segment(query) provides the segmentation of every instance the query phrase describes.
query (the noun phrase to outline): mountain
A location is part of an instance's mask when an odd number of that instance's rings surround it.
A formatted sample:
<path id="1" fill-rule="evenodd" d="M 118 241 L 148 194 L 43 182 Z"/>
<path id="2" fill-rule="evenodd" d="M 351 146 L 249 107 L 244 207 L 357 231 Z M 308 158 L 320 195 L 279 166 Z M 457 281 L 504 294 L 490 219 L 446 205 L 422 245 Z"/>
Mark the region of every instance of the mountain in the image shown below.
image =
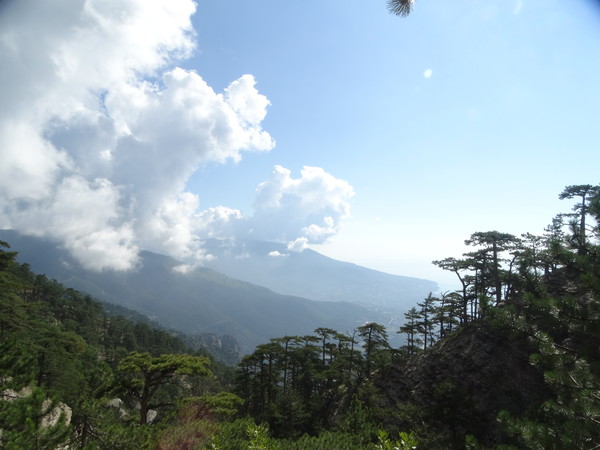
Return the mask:
<path id="1" fill-rule="evenodd" d="M 163 331 L 183 342 L 190 350 L 195 351 L 202 350 L 208 353 L 217 361 L 228 366 L 234 366 L 240 361 L 243 356 L 238 342 L 232 335 L 218 335 L 213 333 L 187 334 L 180 330 L 171 329 L 167 329 L 156 321 L 143 314 L 128 308 L 112 303 L 97 300 L 106 314 L 113 317 L 117 316 L 135 324 L 143 324 L 153 329 Z"/>
<path id="2" fill-rule="evenodd" d="M 321 301 L 344 301 L 366 305 L 406 311 L 427 296 L 429 292 L 436 292 L 439 288 L 435 282 L 423 279 L 394 275 L 366 268 L 351 263 L 338 261 L 308 249 L 301 252 L 289 251 L 285 244 L 247 240 L 223 240 L 212 239 L 204 241 L 204 246 L 213 257 L 205 265 L 233 278 L 263 286 L 282 294 L 298 296 Z"/>
<path id="3" fill-rule="evenodd" d="M 137 270 L 122 272 L 109 271 L 95 272 L 86 270 L 64 250 L 54 244 L 39 238 L 20 235 L 15 231 L 0 231 L 0 239 L 8 242 L 14 250 L 19 251 L 18 260 L 29 264 L 35 272 L 42 273 L 66 285 L 87 293 L 100 300 L 117 304 L 137 311 L 155 320 L 165 327 L 180 330 L 189 334 L 213 333 L 219 335 L 232 335 L 237 339 L 243 352 L 250 352 L 259 344 L 266 342 L 273 337 L 308 334 L 318 327 L 329 327 L 340 330 L 351 330 L 360 325 L 372 321 L 384 323 L 390 318 L 375 310 L 347 302 L 323 302 L 305 299 L 295 296 L 278 294 L 266 288 L 234 279 L 209 268 L 197 268 L 186 273 L 175 270 L 181 263 L 171 257 L 143 251 L 140 256 L 141 262 Z"/>

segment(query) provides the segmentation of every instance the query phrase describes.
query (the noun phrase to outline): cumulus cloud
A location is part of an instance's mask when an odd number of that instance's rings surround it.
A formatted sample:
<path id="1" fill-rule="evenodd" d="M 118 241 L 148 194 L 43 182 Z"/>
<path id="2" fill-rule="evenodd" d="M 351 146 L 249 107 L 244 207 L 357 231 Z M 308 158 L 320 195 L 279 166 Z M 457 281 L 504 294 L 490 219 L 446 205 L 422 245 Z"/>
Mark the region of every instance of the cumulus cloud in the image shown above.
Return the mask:
<path id="1" fill-rule="evenodd" d="M 337 233 L 349 214 L 352 186 L 317 167 L 304 167 L 296 179 L 288 169 L 276 165 L 269 179 L 258 186 L 253 210 L 248 214 L 223 206 L 200 210 L 199 196 L 186 190 L 186 181 L 206 162 L 240 161 L 244 151 L 269 151 L 275 146 L 272 137 L 261 128 L 270 101 L 257 90 L 253 75 L 243 75 L 218 94 L 196 72 L 176 67 L 178 61 L 193 54 L 196 44 L 190 17 L 196 11 L 193 0 L 123 0 L 118 2 L 87 0 L 83 2 L 18 0 L 2 4 L 0 19 L 0 91 L 3 102 L 0 118 L 0 226 L 56 240 L 90 270 L 126 270 L 136 266 L 140 248 L 166 253 L 181 259 L 185 264 L 175 269 L 182 272 L 211 257 L 202 247 L 202 239 L 241 237 L 286 242 L 290 251 L 300 251 L 314 243 L 321 243 Z"/>
<path id="2" fill-rule="evenodd" d="M 197 214 L 197 236 L 204 238 L 234 239 L 239 238 L 265 240 L 286 243 L 289 251 L 301 252 L 312 244 L 320 244 L 337 234 L 340 230 L 345 220 L 350 217 L 350 201 L 354 194 L 352 186 L 347 182 L 337 178 L 320 168 L 305 166 L 301 171 L 299 178 L 293 178 L 290 170 L 281 166 L 275 166 L 270 178 L 257 186 L 253 212 L 247 215 L 240 211 L 222 206 L 208 209 Z"/>
<path id="3" fill-rule="evenodd" d="M 202 211 L 197 217 L 197 236 L 203 238 L 233 239 L 238 238 L 273 241 L 287 244 L 287 250 L 300 252 L 313 244 L 320 244 L 337 234 L 343 225 L 344 221 L 350 217 L 350 201 L 354 194 L 351 184 L 326 172 L 322 168 L 305 166 L 302 170 L 299 178 L 293 178 L 290 170 L 281 166 L 275 166 L 270 178 L 257 186 L 253 212 L 247 215 L 241 211 L 221 206 Z"/>
<path id="4" fill-rule="evenodd" d="M 204 224 L 237 217 L 235 212 L 215 211 L 198 213 L 198 196 L 185 191 L 186 180 L 205 162 L 239 161 L 243 151 L 269 151 L 275 143 L 260 126 L 269 105 L 268 99 L 257 91 L 254 78 L 248 74 L 233 82 L 221 93 L 217 93 L 195 72 L 174 67 L 177 61 L 190 55 L 196 46 L 190 18 L 196 8 L 192 0 L 124 0 L 116 3 L 99 0 L 81 2 L 20 0 L 4 4 L 0 16 L 0 57 L 3 62 L 0 85 L 3 107 L 0 113 L 0 226 L 56 239 L 90 269 L 128 269 L 136 265 L 138 248 L 161 251 L 187 259 L 201 259 L 206 256 L 197 242 L 196 231 Z"/>
<path id="5" fill-rule="evenodd" d="M 345 181 L 337 178 L 326 172 L 322 168 L 305 166 L 302 170 L 299 178 L 292 178 L 290 170 L 276 165 L 269 179 L 258 186 L 254 205 L 254 215 L 248 219 L 248 235 L 255 238 L 289 243 L 289 248 L 299 251 L 308 245 L 322 243 L 339 232 L 343 222 L 350 216 L 350 200 L 354 194 L 353 188 Z"/>
<path id="6" fill-rule="evenodd" d="M 213 207 L 203 211 L 197 215 L 197 226 L 198 234 L 204 239 L 208 238 L 225 239 L 231 239 L 241 234 L 247 227 L 247 223 L 248 219 L 241 211 L 223 206 Z"/>
<path id="7" fill-rule="evenodd" d="M 308 243 L 308 238 L 304 237 L 301 237 L 297 238 L 292 241 L 288 242 L 287 246 L 288 250 L 295 252 L 301 252 L 307 248 L 308 248 L 309 244 Z"/>

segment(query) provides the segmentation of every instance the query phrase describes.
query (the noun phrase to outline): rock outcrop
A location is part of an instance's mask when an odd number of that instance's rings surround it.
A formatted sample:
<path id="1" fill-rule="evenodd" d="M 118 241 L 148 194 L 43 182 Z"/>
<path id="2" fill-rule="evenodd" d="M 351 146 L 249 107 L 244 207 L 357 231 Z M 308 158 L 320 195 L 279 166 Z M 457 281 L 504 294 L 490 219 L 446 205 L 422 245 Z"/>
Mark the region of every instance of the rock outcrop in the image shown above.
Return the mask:
<path id="1" fill-rule="evenodd" d="M 381 395 L 382 407 L 395 408 L 410 404 L 425 415 L 428 423 L 436 425 L 452 438 L 455 447 L 464 446 L 465 435 L 471 434 L 484 445 L 493 447 L 502 436 L 502 428 L 498 420 L 498 413 L 504 410 L 519 415 L 529 408 L 537 408 L 548 396 L 542 373 L 529 363 L 530 350 L 526 339 L 514 339 L 504 332 L 492 329 L 484 324 L 468 327 L 440 342 L 426 353 L 415 356 L 403 366 L 394 365 L 381 372 L 373 381 Z M 402 428 L 406 426 L 401 417 L 387 417 L 390 425 Z"/>

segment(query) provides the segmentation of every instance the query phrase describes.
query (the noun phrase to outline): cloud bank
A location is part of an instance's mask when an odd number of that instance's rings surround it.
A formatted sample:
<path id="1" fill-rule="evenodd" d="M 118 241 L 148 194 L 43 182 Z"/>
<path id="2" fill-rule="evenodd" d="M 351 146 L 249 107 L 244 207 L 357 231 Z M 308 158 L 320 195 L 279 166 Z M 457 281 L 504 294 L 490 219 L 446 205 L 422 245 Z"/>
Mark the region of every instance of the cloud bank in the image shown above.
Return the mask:
<path id="1" fill-rule="evenodd" d="M 317 168 L 304 167 L 300 178 L 293 180 L 289 170 L 277 166 L 270 179 L 258 187 L 253 216 L 223 206 L 200 212 L 199 196 L 186 190 L 186 182 L 201 165 L 210 162 L 239 161 L 245 151 L 269 151 L 275 146 L 272 137 L 260 127 L 270 102 L 256 89 L 253 75 L 244 75 L 230 83 L 222 93 L 216 93 L 198 73 L 176 67 L 176 62 L 193 54 L 196 44 L 191 19 L 196 4 L 191 0 L 51 1 L 18 0 L 0 6 L 0 90 L 3 103 L 0 118 L 0 228 L 13 228 L 27 234 L 45 236 L 60 243 L 88 268 L 125 270 L 135 266 L 140 248 L 166 253 L 188 261 L 200 261 L 206 256 L 197 239 L 209 236 L 246 236 L 287 241 L 299 248 L 311 242 L 321 242 L 336 233 L 348 213 L 352 187 Z"/>

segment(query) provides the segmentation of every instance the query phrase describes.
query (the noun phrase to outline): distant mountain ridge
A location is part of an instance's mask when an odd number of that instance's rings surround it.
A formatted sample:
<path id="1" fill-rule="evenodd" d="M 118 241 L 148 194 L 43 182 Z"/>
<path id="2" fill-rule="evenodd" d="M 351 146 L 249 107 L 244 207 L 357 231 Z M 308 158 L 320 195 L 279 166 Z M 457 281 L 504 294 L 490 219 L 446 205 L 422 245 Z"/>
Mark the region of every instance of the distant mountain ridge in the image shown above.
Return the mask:
<path id="1" fill-rule="evenodd" d="M 189 334 L 213 333 L 219 335 L 232 335 L 237 339 L 243 352 L 250 352 L 258 345 L 274 337 L 309 334 L 319 327 L 329 327 L 342 331 L 351 330 L 367 322 L 387 323 L 389 316 L 371 308 L 347 302 L 321 302 L 288 295 L 282 295 L 260 286 L 234 279 L 209 268 L 197 268 L 185 274 L 173 269 L 182 263 L 170 257 L 149 252 L 141 252 L 140 256 L 142 263 L 139 269 L 126 272 L 105 271 L 101 272 L 87 271 L 64 250 L 52 243 L 40 238 L 25 236 L 13 231 L 1 230 L 0 239 L 8 242 L 14 250 L 19 251 L 18 260 L 29 264 L 35 272 L 42 273 L 66 285 L 87 293 L 100 300 L 118 304 L 137 311 L 157 321 L 165 327 L 180 330 Z"/>
<path id="2" fill-rule="evenodd" d="M 370 269 L 346 262 L 335 260 L 309 249 L 299 252 L 288 250 L 285 244 L 261 241 L 243 240 L 224 240 L 210 239 L 204 241 L 204 248 L 215 257 L 204 264 L 231 277 L 263 286 L 282 294 L 299 296 L 320 301 L 346 301 L 363 305 L 392 307 L 405 311 L 423 299 L 430 292 L 436 292 L 439 288 L 435 282 L 423 279 L 394 275 Z"/>

